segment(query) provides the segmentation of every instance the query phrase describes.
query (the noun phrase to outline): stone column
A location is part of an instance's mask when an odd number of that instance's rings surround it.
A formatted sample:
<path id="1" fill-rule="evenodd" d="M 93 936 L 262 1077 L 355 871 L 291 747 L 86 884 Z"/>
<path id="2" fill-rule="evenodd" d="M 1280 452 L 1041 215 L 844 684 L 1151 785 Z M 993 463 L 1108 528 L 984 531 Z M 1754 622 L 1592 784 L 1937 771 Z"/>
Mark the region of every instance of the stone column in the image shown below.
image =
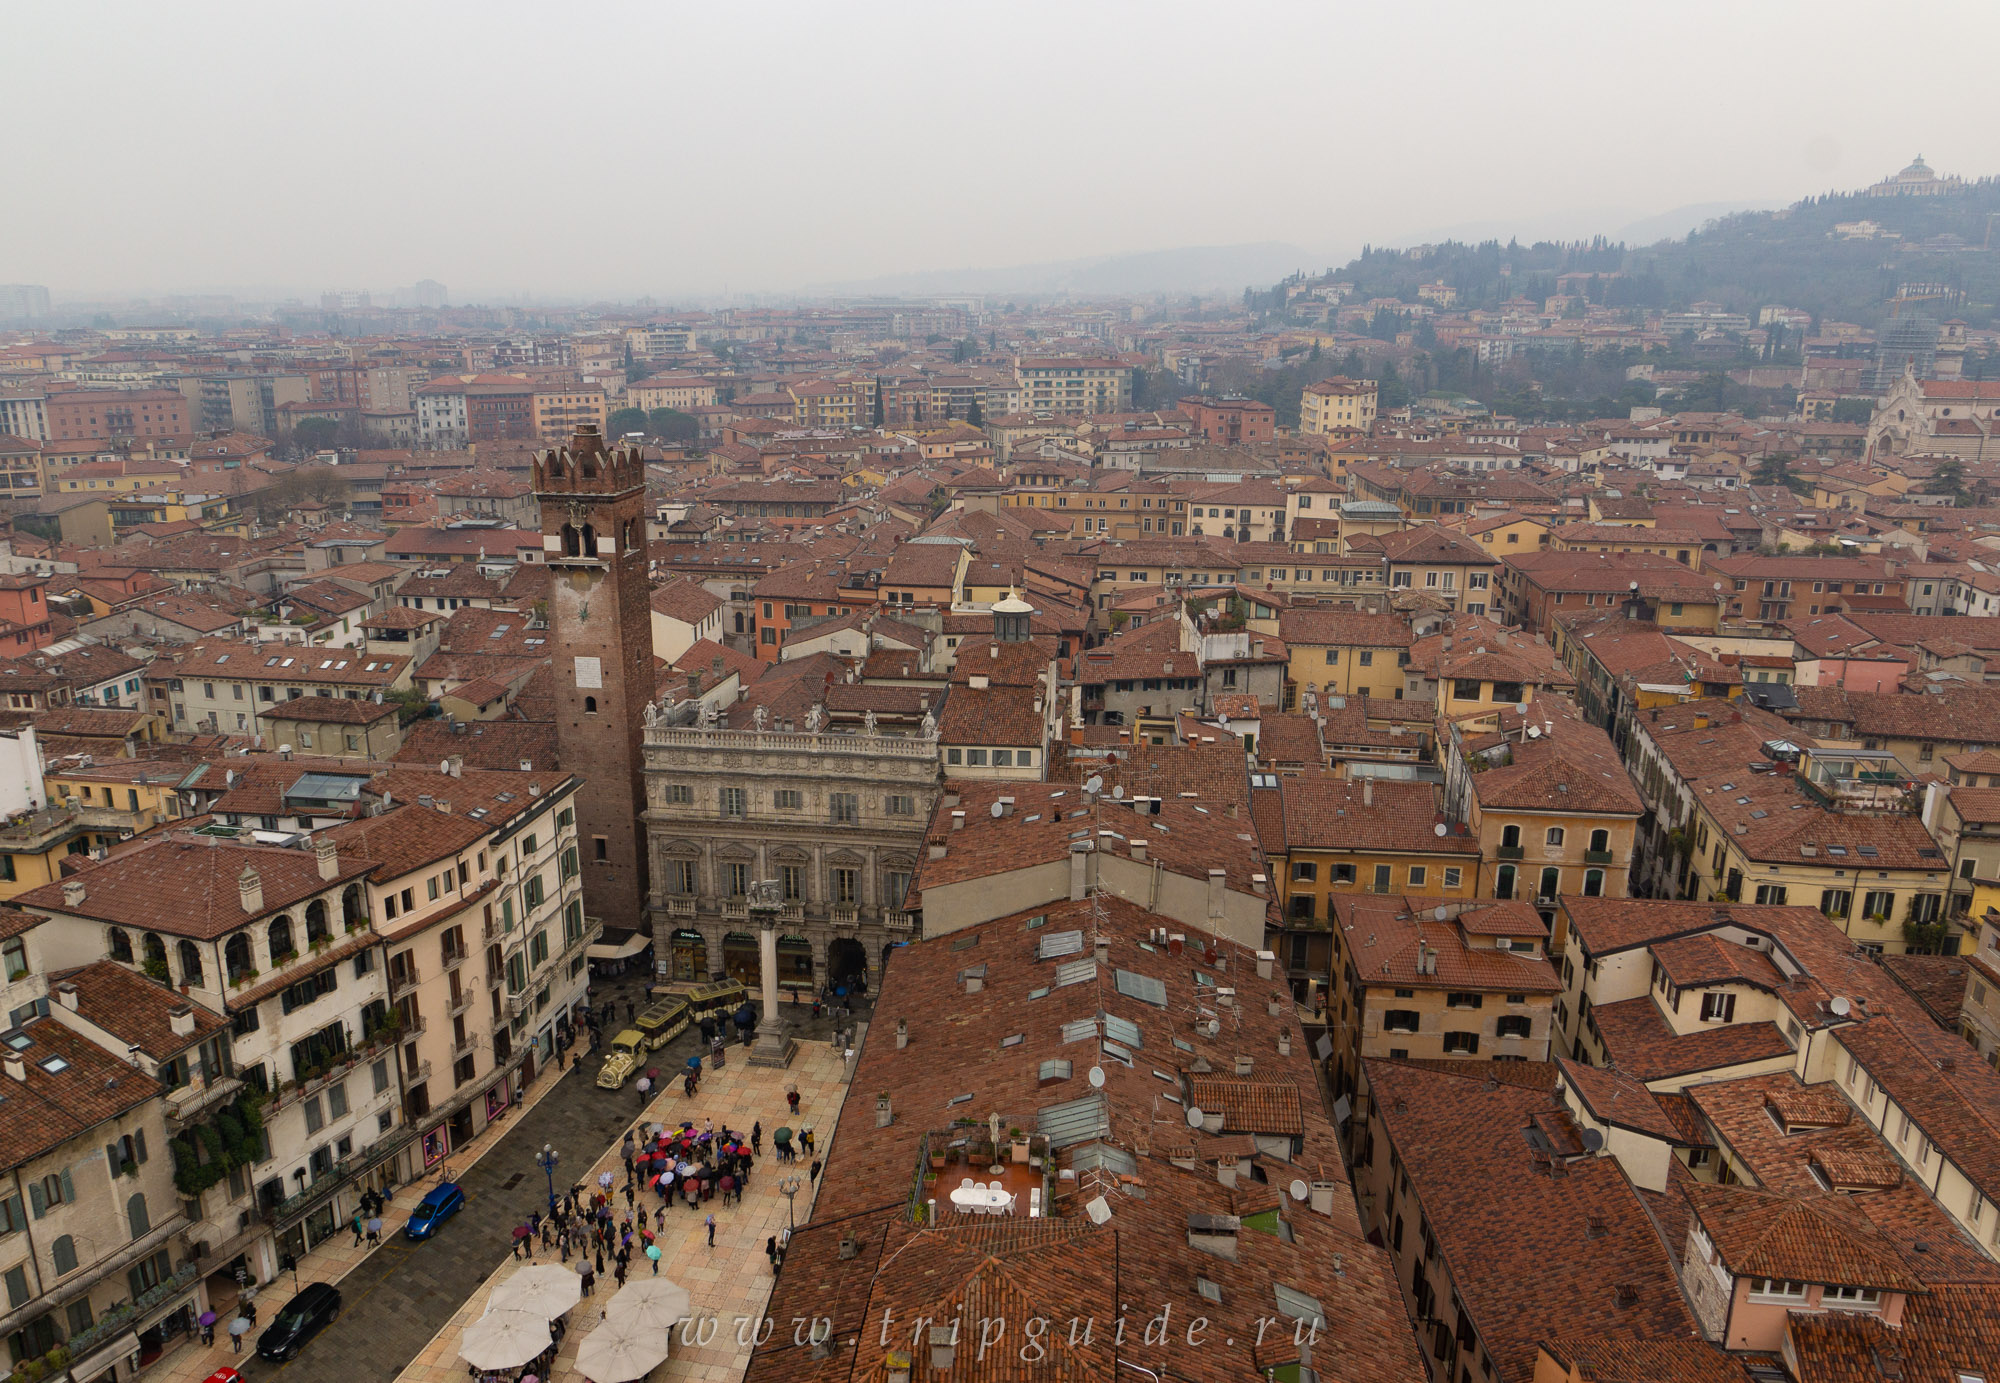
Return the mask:
<path id="1" fill-rule="evenodd" d="M 762 1018 L 759 1024 L 757 1038 L 749 1058 L 752 1065 L 785 1068 L 798 1050 L 796 1040 L 783 1030 L 783 1021 L 778 1004 L 776 929 L 780 913 L 774 901 L 759 897 L 751 908 L 751 918 L 758 928 L 760 952 Z"/>

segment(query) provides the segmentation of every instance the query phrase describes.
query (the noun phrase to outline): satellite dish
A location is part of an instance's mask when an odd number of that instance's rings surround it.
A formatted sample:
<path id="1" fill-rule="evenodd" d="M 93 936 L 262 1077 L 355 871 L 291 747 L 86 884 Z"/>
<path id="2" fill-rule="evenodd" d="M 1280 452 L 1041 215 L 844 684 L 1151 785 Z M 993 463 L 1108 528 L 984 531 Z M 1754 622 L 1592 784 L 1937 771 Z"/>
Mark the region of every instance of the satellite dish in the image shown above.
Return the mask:
<path id="1" fill-rule="evenodd" d="M 1088 1082 L 1092 1088 L 1101 1089 L 1105 1083 L 1105 1074 L 1101 1066 L 1093 1065 L 1087 1075 Z"/>
<path id="2" fill-rule="evenodd" d="M 1098 1195 L 1085 1204 L 1085 1212 L 1094 1224 L 1101 1225 L 1106 1224 L 1111 1217 L 1111 1212 L 1107 1199 L 1102 1195 Z"/>
<path id="3" fill-rule="evenodd" d="M 1433 829 L 1434 835 L 1441 838 L 1449 834 L 1449 829 L 1445 823 L 1435 823 Z"/>
<path id="4" fill-rule="evenodd" d="M 1208 1037 L 1213 1038 L 1219 1035 L 1220 1029 L 1219 1019 L 1209 1018 L 1202 1026 L 1203 1033 Z"/>
<path id="5" fill-rule="evenodd" d="M 1433 915 L 1435 921 L 1442 922 L 1448 920 L 1450 913 L 1448 907 L 1444 905 L 1439 905 L 1434 910 Z"/>
<path id="6" fill-rule="evenodd" d="M 1289 1193 L 1294 1200 L 1302 1202 L 1308 1199 L 1309 1193 L 1309 1186 L 1303 1179 L 1294 1179 L 1289 1186 Z"/>
<path id="7" fill-rule="evenodd" d="M 448 774 L 450 767 L 449 760 L 440 761 L 439 770 L 441 774 Z"/>
<path id="8" fill-rule="evenodd" d="M 1112 795 L 1115 800 L 1123 800 L 1125 790 L 1122 784 L 1113 786 Z"/>
<path id="9" fill-rule="evenodd" d="M 997 800 L 989 806 L 989 814 L 993 819 L 998 819 L 1004 815 L 1005 807 Z"/>
<path id="10" fill-rule="evenodd" d="M 1837 1016 L 1845 1017 L 1852 1011 L 1852 1002 L 1845 996 L 1836 995 L 1829 1002 L 1829 1008 Z"/>
<path id="11" fill-rule="evenodd" d="M 1085 792 L 1094 794 L 1102 791 L 1103 780 L 1101 775 L 1094 775 L 1082 786 Z"/>
<path id="12" fill-rule="evenodd" d="M 1201 1128 L 1205 1121 L 1205 1113 L 1197 1106 L 1189 1106 L 1185 1111 L 1185 1121 L 1190 1128 Z"/>
<path id="13" fill-rule="evenodd" d="M 1602 1150 L 1604 1143 L 1604 1135 L 1599 1129 L 1587 1128 L 1580 1132 L 1579 1139 L 1583 1148 L 1587 1153 L 1594 1154 Z"/>

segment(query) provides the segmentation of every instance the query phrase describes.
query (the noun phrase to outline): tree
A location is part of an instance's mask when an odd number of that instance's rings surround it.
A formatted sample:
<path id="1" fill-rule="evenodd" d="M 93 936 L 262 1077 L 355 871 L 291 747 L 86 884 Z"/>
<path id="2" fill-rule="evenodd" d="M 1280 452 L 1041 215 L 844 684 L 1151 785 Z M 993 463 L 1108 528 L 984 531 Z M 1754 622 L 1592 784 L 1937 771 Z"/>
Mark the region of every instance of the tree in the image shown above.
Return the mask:
<path id="1" fill-rule="evenodd" d="M 1813 484 L 1808 480 L 1793 474 L 1790 469 L 1797 456 L 1787 453 L 1770 453 L 1761 458 L 1753 469 L 1752 484 L 1770 486 L 1783 486 L 1802 496 L 1811 496 Z"/>
<path id="2" fill-rule="evenodd" d="M 301 421 L 293 431 L 293 443 L 306 452 L 318 451 L 332 445 L 339 431 L 339 424 L 331 418 L 308 418 Z"/>
<path id="3" fill-rule="evenodd" d="M 1866 425 L 1872 420 L 1875 404 L 1871 398 L 1842 398 L 1836 400 L 1830 421 L 1845 424 Z"/>
<path id="4" fill-rule="evenodd" d="M 1963 462 L 1956 458 L 1949 458 L 1936 465 L 1931 479 L 1926 488 L 1928 493 L 1952 496 L 1955 506 L 1964 507 L 1971 502 L 1964 479 Z"/>
<path id="5" fill-rule="evenodd" d="M 872 416 L 872 425 L 880 429 L 884 424 L 884 402 L 880 377 L 876 377 L 873 393 Z"/>
<path id="6" fill-rule="evenodd" d="M 983 413 L 978 398 L 974 397 L 969 405 L 966 420 L 970 426 L 984 428 Z"/>
<path id="7" fill-rule="evenodd" d="M 654 410 L 647 415 L 647 431 L 653 436 L 662 440 L 686 442 L 696 440 L 700 433 L 699 421 L 692 416 L 675 409 L 662 408 Z"/>
<path id="8" fill-rule="evenodd" d="M 618 409 L 612 413 L 608 421 L 608 426 L 611 436 L 616 437 L 632 432 L 645 432 L 648 426 L 648 416 L 644 410 L 632 407 Z"/>
<path id="9" fill-rule="evenodd" d="M 952 352 L 952 359 L 954 363 L 961 363 L 971 358 L 975 352 L 975 348 L 970 338 L 963 338 L 954 342 Z"/>

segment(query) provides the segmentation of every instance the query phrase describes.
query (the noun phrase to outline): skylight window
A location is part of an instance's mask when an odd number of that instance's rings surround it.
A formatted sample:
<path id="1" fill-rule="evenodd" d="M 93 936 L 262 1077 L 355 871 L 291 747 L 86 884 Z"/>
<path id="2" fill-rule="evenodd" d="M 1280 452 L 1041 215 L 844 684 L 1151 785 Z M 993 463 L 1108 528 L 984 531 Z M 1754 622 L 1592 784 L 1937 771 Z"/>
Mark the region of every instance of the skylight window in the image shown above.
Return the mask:
<path id="1" fill-rule="evenodd" d="M 57 1055 L 52 1055 L 43 1059 L 38 1063 L 42 1069 L 51 1074 L 58 1074 L 68 1069 L 70 1064 L 67 1060 Z"/>

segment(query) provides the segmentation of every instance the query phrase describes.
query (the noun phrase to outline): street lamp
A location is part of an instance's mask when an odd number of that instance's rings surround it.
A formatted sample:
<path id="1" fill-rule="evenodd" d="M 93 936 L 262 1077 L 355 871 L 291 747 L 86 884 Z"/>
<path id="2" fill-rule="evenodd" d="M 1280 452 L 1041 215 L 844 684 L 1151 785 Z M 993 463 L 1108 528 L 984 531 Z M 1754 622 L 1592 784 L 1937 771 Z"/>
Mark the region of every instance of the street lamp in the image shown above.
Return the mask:
<path id="1" fill-rule="evenodd" d="M 559 1153 L 549 1144 L 545 1143 L 544 1147 L 535 1157 L 537 1164 L 546 1174 L 548 1181 L 548 1196 L 549 1212 L 553 1215 L 557 1205 L 557 1199 L 553 1184 L 553 1173 L 559 1161 Z"/>
<path id="2" fill-rule="evenodd" d="M 781 1178 L 778 1188 L 788 1201 L 788 1234 L 796 1228 L 795 1211 L 795 1198 L 804 1185 L 803 1180 L 798 1174 Z"/>

